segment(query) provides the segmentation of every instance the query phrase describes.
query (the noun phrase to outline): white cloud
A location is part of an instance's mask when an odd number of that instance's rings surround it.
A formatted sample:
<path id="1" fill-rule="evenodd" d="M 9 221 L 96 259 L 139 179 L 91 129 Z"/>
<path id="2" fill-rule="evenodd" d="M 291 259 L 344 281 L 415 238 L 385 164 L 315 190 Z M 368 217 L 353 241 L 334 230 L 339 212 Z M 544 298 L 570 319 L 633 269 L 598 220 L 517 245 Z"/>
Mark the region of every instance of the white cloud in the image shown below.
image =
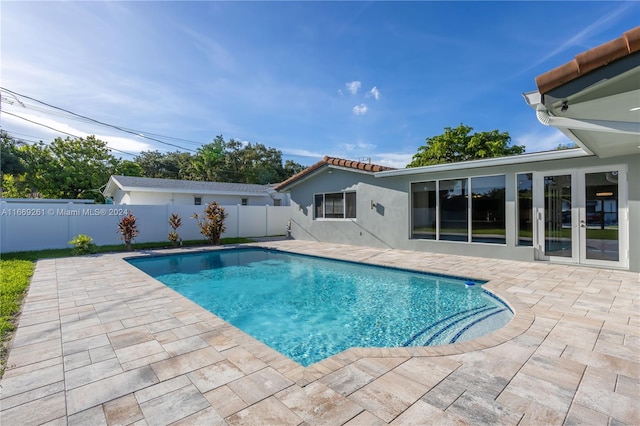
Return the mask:
<path id="1" fill-rule="evenodd" d="M 353 95 L 355 95 L 361 86 L 361 82 L 359 81 L 351 81 L 353 82 L 345 83 L 348 91 Z"/>
<path id="2" fill-rule="evenodd" d="M 387 166 L 401 169 L 405 168 L 407 164 L 411 162 L 414 154 L 390 153 L 382 153 L 373 155 L 372 162 L 375 164 Z"/>
<path id="3" fill-rule="evenodd" d="M 294 156 L 307 157 L 311 158 L 322 159 L 326 154 L 322 152 L 316 152 L 304 149 L 286 148 L 282 148 L 281 150 L 284 154 Z"/>
<path id="4" fill-rule="evenodd" d="M 376 99 L 374 100 L 379 100 L 379 99 L 381 95 L 380 91 L 378 90 L 376 86 L 374 86 L 367 94 L 368 97 L 372 96 Z"/>
<path id="5" fill-rule="evenodd" d="M 352 143 L 346 143 L 342 144 L 342 147 L 348 151 L 352 151 L 357 150 L 361 151 L 364 150 L 372 150 L 376 148 L 376 144 L 370 144 L 359 141 L 360 142 Z"/>
<path id="6" fill-rule="evenodd" d="M 368 108 L 365 104 L 361 104 L 353 107 L 353 113 L 356 115 L 363 115 L 367 113 L 368 112 Z"/>
<path id="7" fill-rule="evenodd" d="M 59 137 L 63 139 L 68 138 L 81 137 L 85 138 L 91 135 L 95 135 L 97 139 L 104 141 L 111 148 L 129 153 L 137 154 L 142 151 L 155 149 L 150 143 L 141 138 L 133 136 L 129 137 L 117 136 L 113 134 L 100 133 L 92 131 L 86 131 L 67 123 L 38 114 L 33 114 L 29 112 L 21 112 L 17 115 L 31 121 L 23 120 L 15 116 L 9 115 L 3 116 L 3 120 L 10 123 L 14 132 L 20 133 L 17 137 L 24 135 L 28 135 L 27 139 L 32 141 L 39 140 L 48 143 Z M 117 151 L 112 153 L 116 158 L 123 154 Z"/>
<path id="8" fill-rule="evenodd" d="M 137 154 L 143 151 L 152 150 L 156 148 L 143 140 L 133 138 L 108 135 L 101 135 L 95 134 L 96 138 L 107 142 L 108 146 L 113 149 L 130 153 Z M 122 153 L 117 151 L 112 153 L 115 157 L 119 157 Z M 85 134 L 85 137 L 90 135 Z"/>
<path id="9" fill-rule="evenodd" d="M 565 145 L 574 143 L 557 129 L 544 127 L 544 128 L 534 130 L 519 136 L 513 138 L 515 145 L 524 145 L 527 153 L 546 151 L 553 150 L 560 144 Z"/>

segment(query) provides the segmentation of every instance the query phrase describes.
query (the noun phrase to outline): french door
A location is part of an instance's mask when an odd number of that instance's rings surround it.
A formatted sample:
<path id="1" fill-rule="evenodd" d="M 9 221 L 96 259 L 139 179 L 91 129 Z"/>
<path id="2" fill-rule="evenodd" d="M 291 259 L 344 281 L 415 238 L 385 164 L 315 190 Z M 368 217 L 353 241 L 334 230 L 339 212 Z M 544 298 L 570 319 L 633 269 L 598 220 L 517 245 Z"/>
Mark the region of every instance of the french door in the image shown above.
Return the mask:
<path id="1" fill-rule="evenodd" d="M 534 204 L 536 211 L 536 245 L 539 259 L 544 260 L 624 268 L 628 267 L 628 230 L 626 168 L 619 166 L 610 166 L 597 168 L 543 172 L 536 173 L 534 177 Z"/>

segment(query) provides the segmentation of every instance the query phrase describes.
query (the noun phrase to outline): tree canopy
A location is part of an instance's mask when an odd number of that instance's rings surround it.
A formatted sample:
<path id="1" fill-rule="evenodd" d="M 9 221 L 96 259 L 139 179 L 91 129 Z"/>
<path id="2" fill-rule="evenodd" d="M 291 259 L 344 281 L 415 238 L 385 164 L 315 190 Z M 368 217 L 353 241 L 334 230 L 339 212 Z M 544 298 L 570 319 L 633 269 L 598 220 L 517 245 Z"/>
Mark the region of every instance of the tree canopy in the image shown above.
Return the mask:
<path id="1" fill-rule="evenodd" d="M 510 146 L 511 138 L 508 132 L 500 132 L 496 130 L 488 132 L 479 132 L 471 134 L 473 127 L 461 124 L 455 128 L 445 127 L 443 135 L 426 138 L 426 144 L 418 148 L 418 152 L 414 155 L 411 163 L 406 167 L 417 167 L 437 164 L 458 162 L 486 158 L 520 154 L 525 153 L 525 147 L 516 145 Z"/>
<path id="2" fill-rule="evenodd" d="M 121 161 L 112 155 L 106 143 L 92 136 L 85 138 L 57 138 L 49 144 L 42 142 L 22 145 L 17 150 L 25 171 L 13 182 L 15 194 L 8 194 L 15 196 L 23 196 L 30 194 L 47 198 L 68 198 L 73 199 L 80 198 L 102 200 L 99 188 L 106 183 L 110 175 L 114 173 Z"/>
<path id="3" fill-rule="evenodd" d="M 289 160 L 283 164 L 281 151 L 260 144 L 242 143 L 232 139 L 227 142 L 220 134 L 211 143 L 199 147 L 195 153 L 150 151 L 142 152 L 131 161 L 114 157 L 106 143 L 94 137 L 57 139 L 48 144 L 41 142 L 33 144 L 21 143 L 2 131 L 0 135 L 2 195 L 6 197 L 24 198 L 29 197 L 58 198 L 85 198 L 104 201 L 100 191 L 112 174 L 120 175 L 191 180 L 263 184 L 276 183 L 284 180 L 303 169 L 302 165 Z"/>
<path id="4" fill-rule="evenodd" d="M 4 131 L 0 129 L 0 174 L 19 175 L 25 171 L 25 167 L 21 160 L 19 152 L 19 144 Z"/>
<path id="5" fill-rule="evenodd" d="M 213 141 L 198 148 L 195 154 L 176 152 L 164 154 L 157 151 L 149 151 L 143 152 L 133 160 L 142 167 L 142 176 L 149 177 L 224 182 L 263 184 L 277 183 L 304 169 L 304 166 L 290 160 L 286 161 L 283 166 L 282 152 L 259 143 L 243 143 L 233 139 L 225 141 L 222 135 L 218 135 Z"/>

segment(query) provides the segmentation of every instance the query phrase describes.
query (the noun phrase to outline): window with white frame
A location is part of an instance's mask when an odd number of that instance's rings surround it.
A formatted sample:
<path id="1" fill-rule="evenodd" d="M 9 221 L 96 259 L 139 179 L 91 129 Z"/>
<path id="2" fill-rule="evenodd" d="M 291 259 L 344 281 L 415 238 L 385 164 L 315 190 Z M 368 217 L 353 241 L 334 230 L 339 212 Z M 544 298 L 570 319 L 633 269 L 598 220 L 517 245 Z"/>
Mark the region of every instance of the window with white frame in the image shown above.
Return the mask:
<path id="1" fill-rule="evenodd" d="M 314 218 L 337 219 L 352 218 L 356 218 L 356 192 L 339 192 L 337 193 L 329 193 L 315 194 L 314 199 Z"/>
<path id="2" fill-rule="evenodd" d="M 411 238 L 447 241 L 474 242 L 506 244 L 505 233 L 505 175 L 469 177 L 411 183 Z"/>
<path id="3" fill-rule="evenodd" d="M 200 197 L 194 197 L 194 205 L 202 205 L 202 198 Z"/>

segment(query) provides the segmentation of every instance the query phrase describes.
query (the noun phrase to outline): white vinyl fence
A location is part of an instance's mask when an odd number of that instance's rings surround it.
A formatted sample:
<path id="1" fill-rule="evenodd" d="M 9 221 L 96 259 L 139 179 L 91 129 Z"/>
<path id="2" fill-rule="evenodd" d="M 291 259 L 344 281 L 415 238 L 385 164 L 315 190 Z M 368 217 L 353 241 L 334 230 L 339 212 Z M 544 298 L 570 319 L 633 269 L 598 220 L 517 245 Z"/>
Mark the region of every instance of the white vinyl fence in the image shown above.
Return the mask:
<path id="1" fill-rule="evenodd" d="M 169 216 L 174 212 L 182 217 L 182 226 L 176 230 L 183 240 L 203 239 L 196 220 L 190 217 L 196 212 L 201 214 L 206 206 L 182 205 L 113 205 L 91 204 L 9 203 L 2 201 L 0 205 L 0 252 L 5 253 L 12 252 L 71 247 L 68 242 L 79 234 L 89 235 L 97 245 L 123 244 L 117 231 L 119 220 L 130 212 L 135 216 L 139 234 L 133 243 L 168 241 L 167 236 L 171 229 L 168 223 Z M 284 235 L 290 215 L 291 206 L 251 206 L 232 205 L 223 206 L 228 215 L 225 221 L 226 231 L 222 234 L 222 238 L 245 237 L 258 237 Z"/>

